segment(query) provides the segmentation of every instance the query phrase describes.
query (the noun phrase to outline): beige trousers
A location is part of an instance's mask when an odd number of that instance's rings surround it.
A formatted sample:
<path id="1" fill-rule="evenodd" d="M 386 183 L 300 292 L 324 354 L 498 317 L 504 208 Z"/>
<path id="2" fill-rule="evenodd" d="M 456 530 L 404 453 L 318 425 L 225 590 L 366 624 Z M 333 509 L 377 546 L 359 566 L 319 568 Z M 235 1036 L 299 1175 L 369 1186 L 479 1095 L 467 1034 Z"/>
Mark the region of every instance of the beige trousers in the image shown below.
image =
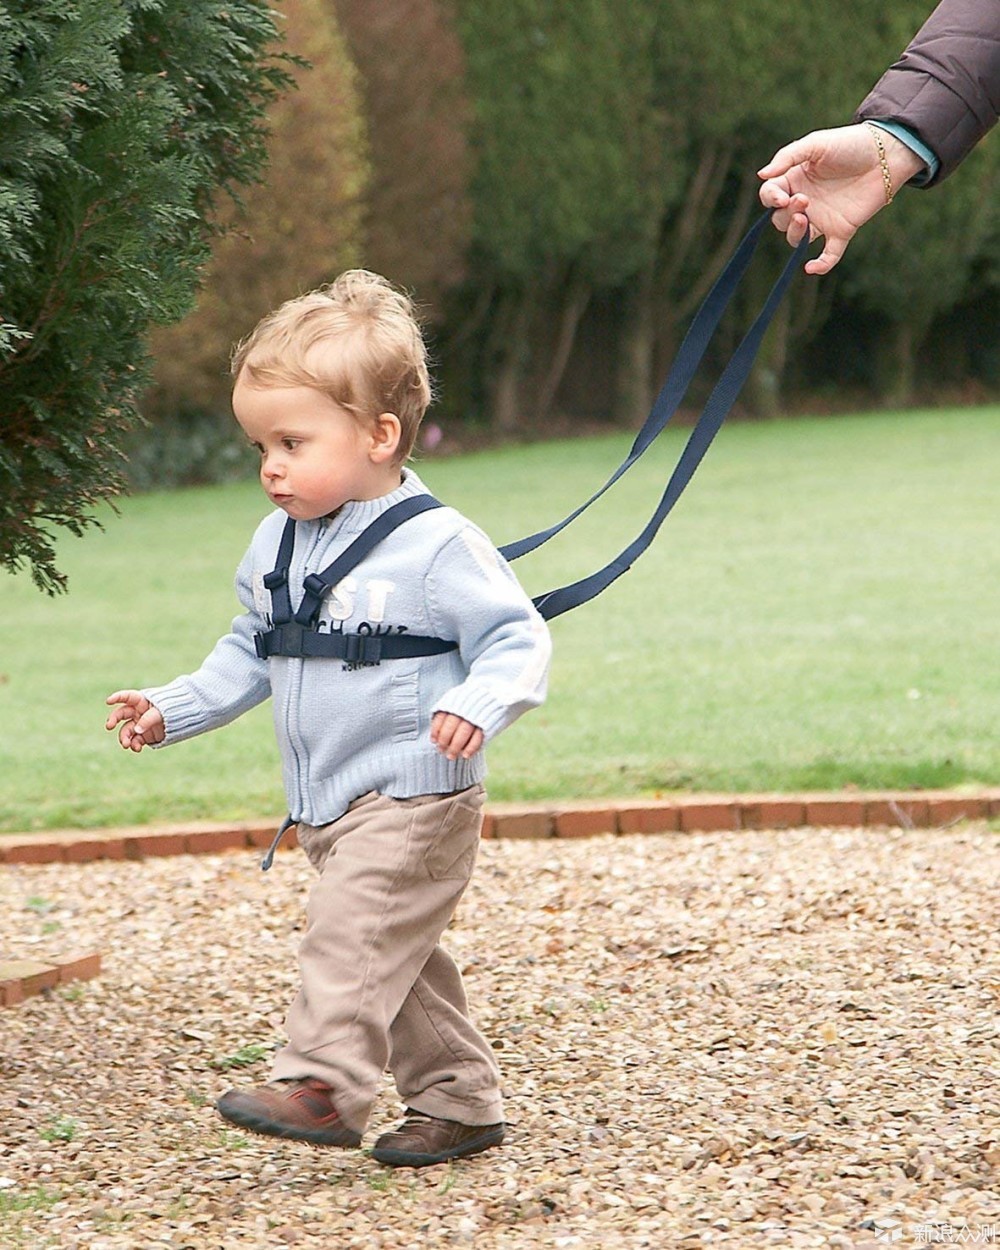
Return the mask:
<path id="1" fill-rule="evenodd" d="M 285 1020 L 289 1042 L 275 1057 L 272 1079 L 315 1077 L 332 1086 L 334 1102 L 345 1124 L 359 1132 L 365 1129 L 382 1072 L 388 1067 L 405 1104 L 428 1114 L 473 1125 L 498 1123 L 503 1119 L 499 1073 L 490 1045 L 472 1025 L 459 969 L 438 942 L 470 880 L 480 837 L 484 791 L 479 784 L 459 793 L 399 800 L 372 791 L 358 799 L 339 820 L 322 828 L 299 824 L 297 838 L 320 876 L 309 895 L 305 933 L 300 948 L 301 988 Z"/>

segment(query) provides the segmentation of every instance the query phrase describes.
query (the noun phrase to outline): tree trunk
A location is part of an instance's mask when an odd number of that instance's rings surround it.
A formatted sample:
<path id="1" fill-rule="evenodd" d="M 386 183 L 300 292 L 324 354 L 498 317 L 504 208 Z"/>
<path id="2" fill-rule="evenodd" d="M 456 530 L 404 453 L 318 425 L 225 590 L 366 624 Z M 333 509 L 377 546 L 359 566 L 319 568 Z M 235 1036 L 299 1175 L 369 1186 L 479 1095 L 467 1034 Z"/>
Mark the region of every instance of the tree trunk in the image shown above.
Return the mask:
<path id="1" fill-rule="evenodd" d="M 887 349 L 878 355 L 877 381 L 880 396 L 886 404 L 896 407 L 906 407 L 913 399 L 916 368 L 916 353 L 922 337 L 911 322 L 899 321 L 890 325 L 886 330 Z"/>
<path id="2" fill-rule="evenodd" d="M 543 424 L 550 413 L 555 396 L 567 366 L 580 321 L 590 301 L 592 290 L 589 283 L 575 270 L 570 276 L 561 293 L 561 312 L 553 344 L 536 390 L 533 407 L 536 424 Z"/>
<path id="3" fill-rule="evenodd" d="M 770 418 L 780 416 L 783 410 L 782 394 L 789 344 L 791 316 L 791 299 L 787 295 L 775 312 L 774 318 L 765 334 L 742 396 L 745 406 L 755 417 Z M 762 280 L 754 281 L 753 275 L 747 274 L 750 312 L 756 315 L 756 310 L 761 307 L 769 289 L 768 275 L 764 275 Z M 746 326 L 740 329 L 749 329 L 750 319 L 748 314 Z"/>
<path id="4" fill-rule="evenodd" d="M 613 379 L 612 416 L 615 423 L 633 429 L 640 427 L 651 407 L 655 391 L 654 367 L 656 338 L 653 317 L 654 272 L 652 262 L 623 292 L 623 311 L 616 352 Z"/>
<path id="5" fill-rule="evenodd" d="M 529 331 L 534 300 L 530 291 L 508 290 L 502 292 L 491 338 L 493 350 L 488 353 L 491 376 L 488 383 L 488 421 L 491 427 L 504 434 L 514 433 L 524 425 L 523 404 L 523 384 L 529 355 Z"/>

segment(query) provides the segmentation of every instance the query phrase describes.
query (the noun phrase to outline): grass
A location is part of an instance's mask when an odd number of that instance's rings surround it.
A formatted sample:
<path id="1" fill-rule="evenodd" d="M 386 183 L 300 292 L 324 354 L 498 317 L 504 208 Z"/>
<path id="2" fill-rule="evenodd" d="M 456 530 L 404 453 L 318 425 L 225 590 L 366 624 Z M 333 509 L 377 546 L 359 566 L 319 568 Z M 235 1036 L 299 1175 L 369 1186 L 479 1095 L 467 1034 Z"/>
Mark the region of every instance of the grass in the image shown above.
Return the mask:
<path id="1" fill-rule="evenodd" d="M 232 1054 L 213 1061 L 211 1066 L 219 1071 L 223 1071 L 250 1066 L 273 1054 L 275 1049 L 273 1045 L 253 1043 L 244 1046 Z"/>
<path id="2" fill-rule="evenodd" d="M 47 1211 L 63 1198 L 62 1192 L 48 1189 L 40 1185 L 29 1190 L 23 1191 L 10 1190 L 0 1191 L 0 1216 L 22 1212 Z"/>
<path id="3" fill-rule="evenodd" d="M 571 798 L 698 790 L 956 786 L 1000 781 L 1000 742 L 997 735 L 1000 523 L 994 468 L 1000 461 L 1000 408 L 737 423 L 724 429 L 691 487 L 646 555 L 600 599 L 554 622 L 555 658 L 548 702 L 491 745 L 489 790 L 493 799 Z M 0 581 L 0 830 L 280 815 L 282 808 L 277 757 L 266 706 L 217 733 L 163 752 L 126 756 L 103 730 L 103 696 L 121 686 L 157 683 L 195 667 L 233 615 L 232 573 L 266 504 L 254 483 L 140 496 L 105 518 L 105 531 L 59 543 L 71 590 L 58 600 L 39 595 L 25 575 Z M 431 462 L 419 468 L 431 488 L 479 522 L 499 544 L 553 521 L 590 492 L 625 452 L 629 439 L 614 436 L 506 449 Z M 565 534 L 517 565 L 532 594 L 590 572 L 630 540 L 648 517 L 681 447 L 682 430 L 664 437 L 616 488 Z"/>
<path id="4" fill-rule="evenodd" d="M 50 1142 L 70 1142 L 75 1139 L 79 1125 L 76 1120 L 67 1116 L 51 1116 L 45 1127 L 39 1130 L 39 1136 L 44 1140 Z"/>

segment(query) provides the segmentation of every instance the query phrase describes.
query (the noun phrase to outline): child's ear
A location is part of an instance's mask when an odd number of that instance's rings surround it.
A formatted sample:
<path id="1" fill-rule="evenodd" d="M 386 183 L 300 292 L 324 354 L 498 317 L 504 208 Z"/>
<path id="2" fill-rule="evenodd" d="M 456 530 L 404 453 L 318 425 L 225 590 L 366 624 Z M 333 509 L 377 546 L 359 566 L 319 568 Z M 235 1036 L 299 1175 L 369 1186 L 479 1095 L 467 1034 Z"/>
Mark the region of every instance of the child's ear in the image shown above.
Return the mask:
<path id="1" fill-rule="evenodd" d="M 401 422 L 395 414 L 386 412 L 379 415 L 376 419 L 371 433 L 369 454 L 373 462 L 379 464 L 387 462 L 395 457 L 401 438 Z"/>

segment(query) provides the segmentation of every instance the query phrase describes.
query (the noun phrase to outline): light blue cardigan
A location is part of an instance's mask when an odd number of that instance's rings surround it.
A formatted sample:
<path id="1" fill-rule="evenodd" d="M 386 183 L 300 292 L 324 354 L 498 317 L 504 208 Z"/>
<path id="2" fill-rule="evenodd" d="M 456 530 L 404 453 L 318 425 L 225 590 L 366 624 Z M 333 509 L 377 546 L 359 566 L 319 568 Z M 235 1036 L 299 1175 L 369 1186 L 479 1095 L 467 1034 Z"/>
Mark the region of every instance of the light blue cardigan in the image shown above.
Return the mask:
<path id="1" fill-rule="evenodd" d="M 449 761 L 429 740 L 431 718 L 437 710 L 453 713 L 480 727 L 487 741 L 544 699 L 551 649 L 548 628 L 487 536 L 453 509 L 444 506 L 412 518 L 386 538 L 326 598 L 320 616 L 320 629 L 405 631 L 458 641 L 458 650 L 440 655 L 358 666 L 327 658 L 257 658 L 253 634 L 269 628 L 270 596 L 262 580 L 273 569 L 286 514 L 277 510 L 262 521 L 237 572 L 236 591 L 245 609 L 195 673 L 143 692 L 164 716 L 167 746 L 225 724 L 271 696 L 290 816 L 317 826 L 336 820 L 354 799 L 373 789 L 398 798 L 457 791 L 484 779 L 483 751 L 468 760 Z M 405 469 L 401 487 L 380 499 L 347 503 L 333 518 L 298 523 L 289 580 L 293 609 L 301 599 L 303 578 L 326 567 L 380 513 L 403 498 L 427 491 L 415 473 Z"/>

